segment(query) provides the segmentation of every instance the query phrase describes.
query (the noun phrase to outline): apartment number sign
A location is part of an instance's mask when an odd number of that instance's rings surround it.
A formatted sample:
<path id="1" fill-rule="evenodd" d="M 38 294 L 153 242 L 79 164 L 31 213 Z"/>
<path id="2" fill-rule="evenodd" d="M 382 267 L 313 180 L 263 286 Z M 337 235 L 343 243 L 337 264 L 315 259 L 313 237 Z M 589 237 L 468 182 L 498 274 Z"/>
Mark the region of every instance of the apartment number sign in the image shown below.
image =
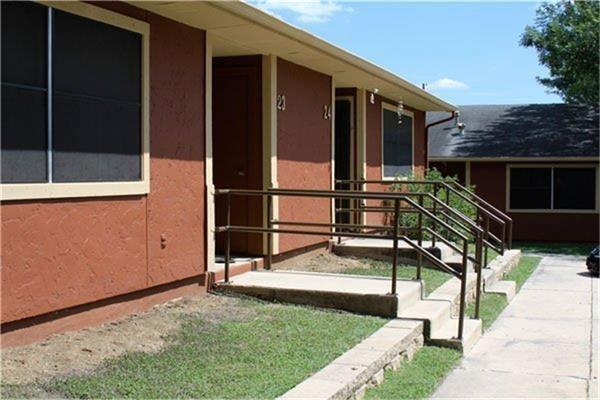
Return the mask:
<path id="1" fill-rule="evenodd" d="M 286 107 L 286 100 L 285 95 L 279 94 L 278 93 L 276 100 L 276 104 L 277 110 L 281 111 L 285 111 Z"/>

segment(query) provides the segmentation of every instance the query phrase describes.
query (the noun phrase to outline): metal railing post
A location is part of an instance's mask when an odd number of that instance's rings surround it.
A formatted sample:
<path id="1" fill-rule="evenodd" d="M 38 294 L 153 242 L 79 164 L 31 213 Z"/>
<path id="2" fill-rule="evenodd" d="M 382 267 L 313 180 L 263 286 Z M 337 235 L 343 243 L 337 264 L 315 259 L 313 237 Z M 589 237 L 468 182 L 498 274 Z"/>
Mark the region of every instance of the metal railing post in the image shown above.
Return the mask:
<path id="1" fill-rule="evenodd" d="M 488 214 L 486 217 L 484 232 L 484 236 L 486 239 L 490 239 L 489 238 L 490 218 Z M 484 253 L 484 261 L 485 267 L 487 267 L 488 261 L 488 250 L 489 246 L 485 246 Z"/>
<path id="2" fill-rule="evenodd" d="M 458 340 L 462 340 L 463 336 L 464 324 L 464 317 L 466 304 L 466 285 L 468 270 L 468 241 L 463 239 L 463 255 L 462 262 L 461 285 L 459 312 L 458 335 Z"/>
<path id="3" fill-rule="evenodd" d="M 394 295 L 396 294 L 397 267 L 398 251 L 398 239 L 399 217 L 399 200 L 395 198 L 394 202 L 395 206 L 394 216 L 393 221 L 394 219 L 393 236 L 393 254 L 392 261 L 393 265 L 392 274 L 392 285 L 391 294 Z"/>
<path id="4" fill-rule="evenodd" d="M 422 247 L 423 237 L 423 216 L 422 212 L 419 212 L 418 217 L 418 243 L 419 247 Z M 419 252 L 417 256 L 417 260 L 416 279 L 419 280 L 421 279 L 422 258 L 422 254 Z M 419 195 L 419 206 L 423 207 L 423 195 Z"/>
<path id="5" fill-rule="evenodd" d="M 477 261 L 477 284 L 476 288 L 475 309 L 475 318 L 479 320 L 480 312 L 480 302 L 482 286 L 482 273 L 483 265 L 482 254 L 482 250 L 483 238 L 481 233 L 476 233 L 476 242 L 475 257 Z"/>
<path id="6" fill-rule="evenodd" d="M 272 226 L 272 203 L 273 199 L 271 194 L 267 194 L 267 229 L 269 230 L 267 233 L 267 251 L 266 270 L 270 270 L 272 266 L 272 255 L 273 251 L 272 244 L 272 234 L 271 230 Z"/>
<path id="7" fill-rule="evenodd" d="M 230 225 L 231 219 L 230 210 L 231 196 L 229 191 L 226 196 L 226 207 L 227 211 L 226 218 L 226 241 L 225 258 L 225 262 L 224 279 L 227 284 L 229 281 L 229 277 L 230 255 L 230 248 L 231 236 Z"/>
<path id="8" fill-rule="evenodd" d="M 438 184 L 436 181 L 433 185 L 433 189 L 434 193 L 433 195 L 437 200 L 438 190 Z M 437 202 L 433 200 L 433 214 L 437 216 Z M 432 247 L 436 247 L 436 237 L 432 235 Z M 434 221 L 432 224 L 432 230 L 436 231 L 436 224 Z"/>
<path id="9" fill-rule="evenodd" d="M 508 221 L 507 222 L 507 228 L 508 232 L 507 237 L 507 247 L 509 250 L 512 249 L 512 244 L 513 228 L 513 224 L 512 219 Z"/>

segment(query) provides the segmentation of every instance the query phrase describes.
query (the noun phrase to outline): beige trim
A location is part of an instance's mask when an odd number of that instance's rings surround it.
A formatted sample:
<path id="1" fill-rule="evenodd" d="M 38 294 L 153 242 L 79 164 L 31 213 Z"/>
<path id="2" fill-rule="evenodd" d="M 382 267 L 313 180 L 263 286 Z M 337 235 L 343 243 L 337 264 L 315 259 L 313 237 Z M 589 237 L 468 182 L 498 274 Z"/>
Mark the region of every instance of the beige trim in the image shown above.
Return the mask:
<path id="1" fill-rule="evenodd" d="M 356 152 L 357 156 L 357 179 L 367 179 L 366 156 L 367 139 L 366 116 L 366 104 L 367 94 L 364 89 L 357 89 L 356 94 L 357 101 L 356 104 L 356 125 L 357 148 Z"/>
<path id="2" fill-rule="evenodd" d="M 220 55 L 272 54 L 298 64 L 334 77 L 339 86 L 350 87 L 379 88 L 381 95 L 390 98 L 403 98 L 405 103 L 425 111 L 455 111 L 456 107 L 387 70 L 321 39 L 310 33 L 292 26 L 269 14 L 241 1 L 223 1 L 167 2 L 149 1 L 145 2 L 129 1 L 134 6 L 145 9 L 182 23 L 212 32 L 222 45 Z"/>
<path id="3" fill-rule="evenodd" d="M 213 124 L 212 105 L 212 96 L 213 72 L 212 63 L 213 59 L 212 42 L 212 38 L 211 34 L 207 32 L 205 36 L 205 140 L 205 173 L 206 223 L 207 246 L 206 251 L 206 261 L 207 259 L 206 271 L 214 271 L 218 269 L 215 263 L 216 242 L 215 241 L 215 210 L 214 181 L 213 176 L 214 172 L 213 163 L 213 135 L 212 128 Z"/>
<path id="4" fill-rule="evenodd" d="M 550 163 L 548 164 L 507 164 L 505 170 L 506 179 L 505 180 L 505 197 L 506 211 L 512 213 L 524 213 L 547 214 L 595 214 L 600 212 L 600 207 L 599 202 L 600 198 L 599 171 L 599 164 L 572 164 L 568 165 L 562 164 Z M 510 170 L 513 168 L 594 168 L 596 172 L 596 182 L 595 205 L 595 209 L 593 210 L 552 209 L 511 209 L 510 204 Z M 551 185 L 553 185 L 553 178 L 551 178 Z M 553 189 L 551 189 L 551 196 L 553 196 Z"/>
<path id="5" fill-rule="evenodd" d="M 356 88 L 356 135 L 357 141 L 356 145 L 357 147 L 356 151 L 357 157 L 357 180 L 367 180 L 367 162 L 366 158 L 367 136 L 367 120 L 366 116 L 367 104 L 367 93 L 365 89 Z M 366 222 L 365 213 L 359 213 L 359 218 L 361 220 L 356 222 L 359 224 L 365 224 Z M 366 200 L 360 200 L 362 206 L 366 206 Z"/>
<path id="6" fill-rule="evenodd" d="M 480 158 L 474 157 L 473 158 L 467 157 L 429 157 L 430 162 L 463 162 L 467 161 L 474 162 L 594 162 L 600 159 L 597 157 L 478 157 Z"/>
<path id="7" fill-rule="evenodd" d="M 381 142 L 380 146 L 381 156 L 381 180 L 391 181 L 396 180 L 396 177 L 386 177 L 384 174 L 384 125 L 383 120 L 384 110 L 392 111 L 397 113 L 397 106 L 382 101 L 381 114 Z M 412 122 L 411 125 L 411 173 L 414 174 L 414 158 L 415 136 L 415 130 L 414 126 L 415 122 L 414 113 L 403 109 L 402 114 L 411 117 Z"/>
<path id="8" fill-rule="evenodd" d="M 468 188 L 471 184 L 471 161 L 466 161 L 465 164 L 465 183 Z"/>
<path id="9" fill-rule="evenodd" d="M 0 184 L 0 200 L 19 200 L 53 198 L 98 197 L 103 196 L 142 195 L 150 192 L 150 137 L 149 114 L 149 84 L 150 80 L 149 59 L 149 44 L 150 28 L 148 23 L 141 21 L 110 11 L 86 3 L 74 2 L 41 2 L 48 6 L 138 33 L 142 35 L 142 119 L 141 123 L 142 135 L 141 180 L 128 182 L 94 182 L 72 183 Z"/>
<path id="10" fill-rule="evenodd" d="M 333 77 L 331 77 L 331 83 L 330 106 L 331 110 L 330 121 L 330 127 L 331 147 L 330 152 L 331 156 L 330 173 L 330 189 L 335 191 L 335 111 L 336 113 L 335 105 L 336 101 L 335 88 L 335 81 Z M 330 223 L 335 225 L 335 199 L 331 197 L 330 202 Z"/>
<path id="11" fill-rule="evenodd" d="M 263 181 L 264 189 L 279 187 L 278 183 L 277 132 L 277 111 L 276 107 L 277 85 L 277 57 L 273 55 L 262 56 L 262 131 L 263 165 Z M 272 205 L 273 219 L 279 219 L 279 198 L 274 195 Z M 273 254 L 279 254 L 279 234 L 274 233 L 272 237 Z M 266 198 L 263 202 L 263 216 L 265 225 L 267 220 L 266 209 Z M 266 235 L 265 235 L 263 242 L 264 253 L 268 253 Z"/>

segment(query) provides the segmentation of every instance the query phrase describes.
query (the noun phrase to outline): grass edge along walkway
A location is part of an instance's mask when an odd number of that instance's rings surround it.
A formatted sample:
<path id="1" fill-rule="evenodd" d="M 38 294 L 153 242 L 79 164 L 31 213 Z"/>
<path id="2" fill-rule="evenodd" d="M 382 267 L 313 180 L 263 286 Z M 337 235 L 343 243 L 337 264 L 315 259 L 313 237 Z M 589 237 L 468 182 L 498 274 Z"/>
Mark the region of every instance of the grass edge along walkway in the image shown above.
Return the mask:
<path id="1" fill-rule="evenodd" d="M 458 362 L 462 354 L 457 350 L 431 346 L 425 346 L 416 352 L 414 358 L 410 361 L 403 363 L 397 371 L 386 371 L 384 382 L 378 386 L 367 390 L 365 399 L 421 399 L 429 397 Z M 508 303 L 504 295 L 488 293 L 482 293 L 481 314 L 485 331 L 499 315 Z M 542 258 L 531 256 L 522 256 L 517 266 L 504 276 L 503 280 L 514 280 L 517 285 L 517 293 L 525 282 L 538 266 Z M 472 303 L 469 307 L 468 312 L 472 312 Z"/>
<path id="2" fill-rule="evenodd" d="M 208 323 L 196 316 L 187 316 L 178 331 L 168 339 L 170 344 L 157 353 L 131 352 L 104 362 L 102 366 L 89 374 L 75 375 L 44 383 L 19 386 L 3 385 L 3 397 L 118 398 L 217 398 L 221 399 L 256 398 L 276 398 L 324 367 L 387 323 L 386 319 L 302 306 L 267 303 L 259 300 L 240 298 L 241 306 L 250 308 L 248 315 L 242 317 L 236 316 L 214 324 Z"/>

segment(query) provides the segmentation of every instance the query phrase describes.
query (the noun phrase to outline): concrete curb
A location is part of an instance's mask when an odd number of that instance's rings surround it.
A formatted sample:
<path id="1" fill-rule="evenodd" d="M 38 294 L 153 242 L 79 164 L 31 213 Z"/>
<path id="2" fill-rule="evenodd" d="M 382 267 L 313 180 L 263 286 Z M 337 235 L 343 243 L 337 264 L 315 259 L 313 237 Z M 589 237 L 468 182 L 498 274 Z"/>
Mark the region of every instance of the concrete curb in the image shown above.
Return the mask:
<path id="1" fill-rule="evenodd" d="M 397 369 L 401 362 L 412 358 L 414 354 L 423 344 L 423 323 L 415 321 L 392 320 L 384 326 L 350 350 L 343 354 L 321 370 L 283 395 L 278 399 L 312 399 L 345 400 L 351 398 L 361 398 L 368 387 L 377 385 L 383 382 L 385 369 Z"/>

